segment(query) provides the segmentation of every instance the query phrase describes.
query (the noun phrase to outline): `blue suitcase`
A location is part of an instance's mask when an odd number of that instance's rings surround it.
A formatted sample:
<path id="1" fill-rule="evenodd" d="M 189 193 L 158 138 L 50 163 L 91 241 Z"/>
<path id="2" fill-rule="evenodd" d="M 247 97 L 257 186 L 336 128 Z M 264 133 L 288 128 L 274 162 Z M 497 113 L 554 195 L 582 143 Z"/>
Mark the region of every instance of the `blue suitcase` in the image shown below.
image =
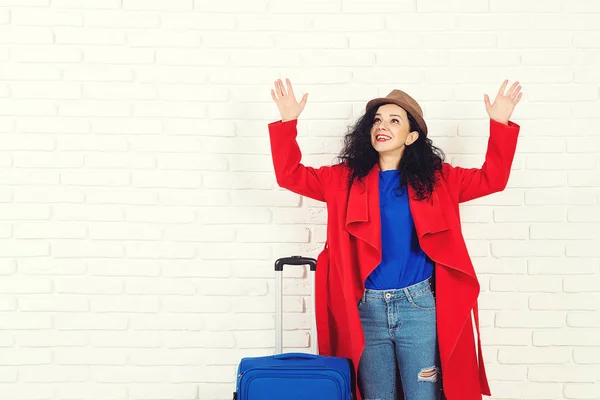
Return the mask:
<path id="1" fill-rule="evenodd" d="M 335 357 L 329 357 L 317 355 L 316 330 L 316 321 L 313 320 L 313 327 L 311 341 L 311 347 L 314 354 L 302 353 L 282 353 L 282 273 L 284 265 L 310 265 L 313 299 L 314 305 L 316 260 L 298 256 L 278 259 L 275 263 L 276 283 L 276 355 L 259 357 L 247 357 L 242 359 L 239 365 L 234 400 L 273 400 L 277 399 L 294 400 L 353 400 L 354 377 L 352 365 L 350 359 Z"/>

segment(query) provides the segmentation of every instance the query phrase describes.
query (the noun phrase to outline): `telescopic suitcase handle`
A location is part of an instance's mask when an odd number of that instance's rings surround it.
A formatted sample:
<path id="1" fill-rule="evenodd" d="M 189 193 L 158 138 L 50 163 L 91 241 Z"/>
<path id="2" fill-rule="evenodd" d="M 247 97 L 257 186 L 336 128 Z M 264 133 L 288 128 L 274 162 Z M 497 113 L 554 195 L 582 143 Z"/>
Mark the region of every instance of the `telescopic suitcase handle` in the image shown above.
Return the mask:
<path id="1" fill-rule="evenodd" d="M 289 265 L 298 266 L 309 265 L 311 273 L 311 281 L 313 312 L 316 308 L 315 297 L 315 284 L 316 260 L 313 258 L 298 256 L 293 256 L 276 259 L 274 266 L 276 277 L 275 298 L 276 296 L 275 341 L 275 354 L 282 354 L 283 349 L 282 344 L 283 328 L 282 324 L 283 316 L 283 286 L 282 279 L 284 266 Z M 316 318 L 313 318 L 311 333 L 311 350 L 313 354 L 318 354 L 318 350 L 316 322 Z"/>
<path id="2" fill-rule="evenodd" d="M 280 258 L 275 261 L 275 271 L 283 271 L 283 267 L 286 265 L 310 265 L 310 270 L 314 272 L 316 269 L 316 260 L 313 258 L 298 256 L 293 256 L 289 257 Z"/>

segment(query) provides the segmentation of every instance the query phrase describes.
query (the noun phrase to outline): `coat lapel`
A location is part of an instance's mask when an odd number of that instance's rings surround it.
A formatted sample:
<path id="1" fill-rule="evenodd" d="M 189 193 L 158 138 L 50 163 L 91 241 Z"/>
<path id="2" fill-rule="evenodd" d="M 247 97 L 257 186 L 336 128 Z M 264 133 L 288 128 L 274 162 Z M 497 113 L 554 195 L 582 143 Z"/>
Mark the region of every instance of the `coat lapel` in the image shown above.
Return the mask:
<path id="1" fill-rule="evenodd" d="M 444 211 L 450 213 L 454 211 L 444 207 L 439 198 L 440 194 L 435 189 L 428 200 L 419 201 L 413 199 L 414 191 L 410 189 L 411 198 L 409 202 L 421 248 L 436 262 L 436 305 L 438 324 L 438 339 L 442 369 L 448 368 L 449 363 L 453 358 L 461 333 L 466 326 L 470 326 L 470 314 L 476 301 L 479 290 L 479 286 L 475 272 L 468 258 L 463 256 L 468 253 L 463 243 L 457 242 L 456 238 L 459 233 L 453 233 L 449 227 L 444 215 Z M 458 357 L 459 364 L 465 360 Z"/>
<path id="2" fill-rule="evenodd" d="M 439 198 L 438 193 L 434 190 L 431 196 L 428 200 L 415 200 L 415 191 L 409 184 L 409 203 L 415 226 L 419 239 L 423 238 L 426 234 L 433 234 L 445 231 L 449 229 L 443 214 Z"/>
<path id="3" fill-rule="evenodd" d="M 411 212 L 415 225 L 421 248 L 435 261 L 442 264 L 447 267 L 457 270 L 467 275 L 472 279 L 476 281 L 478 280 L 469 260 L 461 260 L 457 263 L 456 254 L 456 249 L 452 248 L 454 241 L 454 237 L 444 215 L 444 211 L 451 213 L 454 211 L 444 206 L 440 201 L 439 194 L 435 189 L 429 199 L 420 201 L 414 199 L 414 190 L 409 186 L 409 191 L 410 197 L 409 201 Z"/>
<path id="4" fill-rule="evenodd" d="M 349 191 L 346 214 L 345 226 L 348 232 L 357 239 L 356 242 L 357 249 L 361 262 L 359 266 L 363 284 L 368 276 L 377 266 L 381 261 L 381 231 L 380 216 L 379 193 L 379 168 L 376 163 L 362 182 L 354 181 Z"/>

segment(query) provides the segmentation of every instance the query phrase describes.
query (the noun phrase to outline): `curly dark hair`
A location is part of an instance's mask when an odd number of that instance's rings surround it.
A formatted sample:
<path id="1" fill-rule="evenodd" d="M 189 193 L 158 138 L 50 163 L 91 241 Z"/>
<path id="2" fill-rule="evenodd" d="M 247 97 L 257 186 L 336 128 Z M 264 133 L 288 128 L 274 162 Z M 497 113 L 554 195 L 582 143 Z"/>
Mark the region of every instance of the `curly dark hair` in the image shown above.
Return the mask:
<path id="1" fill-rule="evenodd" d="M 406 147 L 398 167 L 400 175 L 400 184 L 397 189 L 401 190 L 410 185 L 415 190 L 416 198 L 422 200 L 430 197 L 437 179 L 435 172 L 441 170 L 445 157 L 442 150 L 433 145 L 432 140 L 427 137 L 423 133 L 412 116 L 408 114 L 410 131 L 419 131 L 419 137 L 414 143 Z M 371 143 L 371 129 L 373 125 L 375 116 L 380 104 L 372 107 L 350 127 L 344 138 L 344 146 L 338 158 L 341 163 L 345 163 L 352 171 L 348 183 L 350 187 L 356 178 L 360 183 L 372 168 L 379 160 L 379 154 L 373 147 Z"/>

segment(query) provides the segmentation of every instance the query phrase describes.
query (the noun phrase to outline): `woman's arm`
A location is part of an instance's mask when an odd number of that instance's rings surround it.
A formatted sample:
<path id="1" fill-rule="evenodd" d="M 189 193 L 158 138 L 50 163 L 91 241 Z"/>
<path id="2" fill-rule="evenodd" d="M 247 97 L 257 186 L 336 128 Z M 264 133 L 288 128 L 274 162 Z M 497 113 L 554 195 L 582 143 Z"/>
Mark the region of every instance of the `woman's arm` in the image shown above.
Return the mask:
<path id="1" fill-rule="evenodd" d="M 518 135 L 520 130 L 520 126 L 510 121 L 505 125 L 490 118 L 490 135 L 485 160 L 481 168 L 471 168 L 453 167 L 448 164 L 449 172 L 453 177 L 452 182 L 458 186 L 458 198 L 459 202 L 465 202 L 497 192 L 504 190 L 508 181 L 516 148 Z"/>
<path id="2" fill-rule="evenodd" d="M 304 166 L 301 162 L 301 152 L 296 139 L 297 135 L 297 118 L 286 122 L 278 121 L 268 124 L 270 139 L 272 157 L 277 181 L 280 187 L 285 188 L 301 195 L 309 197 L 319 201 L 326 201 L 326 197 L 324 189 L 325 185 L 329 178 L 331 170 L 331 166 L 326 166 L 316 169 L 308 166 Z"/>
<path id="3" fill-rule="evenodd" d="M 458 185 L 458 196 L 459 202 L 466 202 L 486 195 L 504 190 L 508 181 L 515 153 L 520 126 L 510 120 L 513 110 L 522 98 L 521 86 L 516 82 L 506 91 L 508 80 L 504 80 L 492 105 L 488 95 L 484 94 L 484 99 L 486 110 L 490 118 L 490 135 L 485 160 L 481 168 L 449 167 L 452 183 Z"/>
<path id="4" fill-rule="evenodd" d="M 330 176 L 331 167 L 325 166 L 318 169 L 306 166 L 301 163 L 301 152 L 296 139 L 297 135 L 297 119 L 306 105 L 308 94 L 304 94 L 300 102 L 297 101 L 290 80 L 286 79 L 286 88 L 281 80 L 275 81 L 275 89 L 271 89 L 271 96 L 278 107 L 282 120 L 268 124 L 272 156 L 277 182 L 282 187 L 302 195 L 321 201 L 326 201 L 325 188 L 324 184 Z"/>

